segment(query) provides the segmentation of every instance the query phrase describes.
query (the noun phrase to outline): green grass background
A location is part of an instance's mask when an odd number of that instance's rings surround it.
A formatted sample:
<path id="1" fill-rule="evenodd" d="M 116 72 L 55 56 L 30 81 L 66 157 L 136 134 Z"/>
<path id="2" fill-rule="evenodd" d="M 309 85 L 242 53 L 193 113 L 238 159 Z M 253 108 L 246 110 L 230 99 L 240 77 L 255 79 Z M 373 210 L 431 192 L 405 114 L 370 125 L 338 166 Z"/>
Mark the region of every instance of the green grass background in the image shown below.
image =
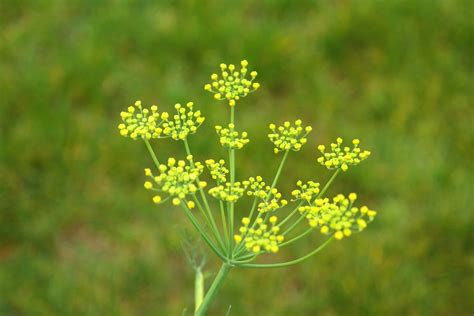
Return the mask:
<path id="1" fill-rule="evenodd" d="M 238 104 L 236 115 L 239 129 L 248 131 L 252 142 L 237 154 L 238 178 L 259 174 L 270 179 L 279 163 L 266 136 L 268 123 L 300 118 L 315 128 L 306 147 L 291 156 L 279 188 L 288 195 L 297 179 L 325 181 L 331 174 L 316 163 L 316 144 L 332 142 L 337 136 L 361 138 L 362 147 L 373 151 L 370 159 L 340 177 L 328 194 L 355 192 L 380 214 L 364 233 L 336 243 L 303 264 L 283 270 L 233 270 L 212 307 L 211 315 L 223 315 L 232 304 L 232 315 L 468 315 L 474 313 L 473 246 L 473 75 L 474 35 L 472 1 L 118 1 L 8 1 L 0 1 L 0 315 L 180 315 L 184 308 L 193 309 L 193 275 L 180 249 L 179 229 L 189 226 L 180 210 L 169 205 L 155 207 L 143 187 L 143 168 L 152 165 L 143 144 L 118 136 L 119 112 L 137 99 L 170 110 L 174 103 L 193 100 L 208 119 L 198 133 L 189 139 L 197 159 L 225 157 L 212 128 L 227 121 L 228 108 L 201 89 L 220 62 L 238 62 L 245 57 L 259 74 L 262 89 Z M 275 260 L 285 260 L 304 254 L 324 240 L 316 233 L 293 248 L 281 252 Z M 155 143 L 159 157 L 185 157 L 182 148 L 168 141 Z M 212 259 L 208 267 L 212 273 L 219 263 Z M 236 214 L 245 214 L 242 206 Z"/>

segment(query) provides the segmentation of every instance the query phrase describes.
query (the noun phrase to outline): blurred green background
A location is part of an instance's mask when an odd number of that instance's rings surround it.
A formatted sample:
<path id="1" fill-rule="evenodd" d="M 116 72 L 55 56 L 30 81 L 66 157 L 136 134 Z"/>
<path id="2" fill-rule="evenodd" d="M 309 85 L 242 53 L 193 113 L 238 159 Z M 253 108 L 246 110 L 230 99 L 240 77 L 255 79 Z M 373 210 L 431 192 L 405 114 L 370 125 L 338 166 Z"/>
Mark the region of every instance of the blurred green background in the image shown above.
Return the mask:
<path id="1" fill-rule="evenodd" d="M 301 265 L 281 270 L 232 270 L 210 314 L 222 316 L 231 304 L 231 315 L 470 315 L 474 312 L 473 195 L 473 82 L 474 30 L 472 1 L 119 1 L 0 1 L 0 315 L 180 315 L 184 308 L 193 309 L 193 274 L 181 252 L 179 230 L 188 225 L 180 210 L 169 205 L 156 207 L 143 187 L 143 168 L 152 165 L 143 144 L 118 136 L 119 112 L 137 99 L 171 110 L 173 103 L 193 100 L 208 119 L 190 142 L 198 160 L 225 157 L 212 126 L 226 122 L 228 107 L 213 100 L 202 88 L 220 62 L 237 63 L 245 57 L 259 74 L 262 89 L 238 104 L 236 118 L 241 130 L 248 130 L 252 142 L 237 154 L 238 175 L 271 177 L 279 163 L 266 136 L 268 123 L 300 118 L 314 127 L 309 143 L 299 153 L 291 155 L 279 188 L 288 195 L 297 179 L 325 181 L 331 174 L 316 163 L 316 144 L 332 142 L 337 136 L 361 139 L 363 148 L 373 151 L 370 159 L 340 177 L 329 193 L 357 191 L 361 200 L 380 212 L 375 222 L 362 234 L 330 245 L 324 252 Z M 316 233 L 293 248 L 281 252 L 275 260 L 280 261 L 304 254 L 325 239 Z M 185 157 L 181 147 L 166 140 L 154 144 L 161 160 L 170 155 Z M 219 263 L 213 259 L 208 267 L 212 273 Z"/>

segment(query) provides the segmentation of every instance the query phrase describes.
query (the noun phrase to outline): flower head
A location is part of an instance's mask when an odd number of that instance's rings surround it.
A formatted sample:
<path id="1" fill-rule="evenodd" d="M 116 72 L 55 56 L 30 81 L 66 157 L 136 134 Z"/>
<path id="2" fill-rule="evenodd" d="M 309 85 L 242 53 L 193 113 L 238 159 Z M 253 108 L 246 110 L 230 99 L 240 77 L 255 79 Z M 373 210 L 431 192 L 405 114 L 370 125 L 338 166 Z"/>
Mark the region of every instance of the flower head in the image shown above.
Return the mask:
<path id="1" fill-rule="evenodd" d="M 316 159 L 319 163 L 329 169 L 341 169 L 346 172 L 350 166 L 354 166 L 358 164 L 369 157 L 371 153 L 367 150 L 363 151 L 358 147 L 359 143 L 358 139 L 352 140 L 353 146 L 352 150 L 349 146 L 341 147 L 343 139 L 339 137 L 336 141 L 336 143 L 331 143 L 331 152 L 325 152 L 325 145 L 319 145 L 318 150 L 324 155 Z"/>
<path id="2" fill-rule="evenodd" d="M 215 126 L 216 131 L 219 137 L 219 140 L 222 146 L 227 147 L 233 149 L 240 149 L 250 141 L 247 137 L 247 132 L 243 132 L 240 134 L 233 128 L 235 128 L 234 124 L 230 123 L 226 129 L 220 126 Z"/>
<path id="3" fill-rule="evenodd" d="M 257 176 L 255 177 L 251 177 L 248 179 L 249 183 L 249 186 L 247 191 L 247 195 L 252 196 L 258 197 L 262 199 L 265 199 L 267 195 L 267 192 L 270 191 L 270 186 L 266 185 L 266 184 L 261 176 Z"/>
<path id="4" fill-rule="evenodd" d="M 310 125 L 303 128 L 301 120 L 296 120 L 293 126 L 289 121 L 284 122 L 283 126 L 276 127 L 275 124 L 270 124 L 269 127 L 271 132 L 268 136 L 271 142 L 275 145 L 274 152 L 277 153 L 281 151 L 287 151 L 291 150 L 295 151 L 299 151 L 301 148 L 307 141 L 306 137 L 312 129 Z"/>
<path id="5" fill-rule="evenodd" d="M 236 234 L 234 238 L 236 245 L 243 241 L 247 250 L 253 252 L 254 254 L 258 254 L 262 252 L 275 253 L 279 251 L 279 246 L 284 240 L 284 236 L 278 234 L 281 228 L 276 224 L 277 220 L 277 216 L 271 216 L 269 220 L 270 225 L 266 224 L 262 218 L 257 218 L 255 225 L 249 227 L 250 219 L 245 216 L 242 220 L 243 226 L 239 227 L 240 234 Z"/>
<path id="6" fill-rule="evenodd" d="M 176 114 L 170 117 L 168 113 L 165 112 L 161 115 L 164 120 L 162 124 L 162 132 L 164 136 L 170 137 L 175 140 L 184 140 L 189 134 L 194 134 L 203 122 L 206 119 L 202 116 L 200 111 L 194 111 L 193 106 L 194 106 L 193 102 L 189 102 L 184 106 L 180 104 L 175 104 Z"/>
<path id="7" fill-rule="evenodd" d="M 234 182 L 233 184 L 229 182 L 219 185 L 210 189 L 209 192 L 210 195 L 217 199 L 228 202 L 235 202 L 242 197 L 248 185 L 248 181 L 241 182 Z"/>
<path id="8" fill-rule="evenodd" d="M 135 140 L 139 138 L 143 139 L 160 138 L 162 131 L 160 127 L 162 120 L 157 106 L 153 105 L 149 108 L 143 108 L 141 101 L 136 101 L 133 105 L 128 107 L 127 111 L 122 111 L 120 114 L 122 121 L 118 126 L 121 135 L 125 137 L 129 137 Z"/>
<path id="9" fill-rule="evenodd" d="M 357 198 L 356 193 L 352 193 L 347 197 L 341 194 L 335 196 L 331 203 L 328 198 L 320 199 L 316 199 L 312 205 L 300 207 L 299 210 L 308 220 L 310 226 L 319 228 L 320 232 L 326 235 L 332 235 L 339 240 L 350 235 L 355 232 L 359 232 L 366 228 L 368 223 L 372 221 L 376 215 L 375 211 L 368 209 L 365 205 L 359 208 L 352 205 Z"/>
<path id="10" fill-rule="evenodd" d="M 206 165 L 210 172 L 212 179 L 216 180 L 218 184 L 227 182 L 227 175 L 229 171 L 225 166 L 225 161 L 222 159 L 217 162 L 212 159 L 209 159 L 205 161 Z"/>
<path id="11" fill-rule="evenodd" d="M 197 183 L 197 179 L 202 172 L 204 167 L 200 162 L 194 162 L 194 168 L 184 160 L 177 161 L 173 158 L 169 158 L 167 164 L 163 164 L 159 165 L 159 174 L 156 176 L 153 175 L 150 169 L 145 169 L 145 174 L 151 179 L 145 182 L 144 187 L 147 189 L 164 193 L 173 199 L 173 204 L 178 205 L 187 195 L 194 194 L 197 190 L 200 183 Z M 163 201 L 160 196 L 155 196 L 153 199 L 155 203 L 159 203 Z"/>
<path id="12" fill-rule="evenodd" d="M 211 83 L 205 84 L 204 89 L 214 94 L 214 98 L 218 100 L 227 100 L 230 106 L 234 106 L 239 99 L 256 90 L 260 87 L 260 84 L 254 81 L 257 75 L 256 71 L 250 72 L 250 78 L 247 77 L 248 71 L 247 67 L 249 63 L 244 59 L 241 63 L 241 68 L 238 72 L 234 64 L 220 64 L 221 74 L 219 75 L 215 73 L 211 75 Z"/>
<path id="13" fill-rule="evenodd" d="M 282 198 L 282 194 L 275 188 L 270 189 L 268 186 L 265 191 L 259 193 L 258 197 L 264 200 L 257 205 L 257 210 L 261 213 L 273 212 L 287 205 L 288 201 Z"/>
<path id="14" fill-rule="evenodd" d="M 312 181 L 309 181 L 305 183 L 301 182 L 303 181 L 298 181 L 297 183 L 298 189 L 293 190 L 292 193 L 294 200 L 304 200 L 309 202 L 315 197 L 319 194 L 320 190 L 320 188 L 319 190 L 320 184 L 316 182 Z"/>

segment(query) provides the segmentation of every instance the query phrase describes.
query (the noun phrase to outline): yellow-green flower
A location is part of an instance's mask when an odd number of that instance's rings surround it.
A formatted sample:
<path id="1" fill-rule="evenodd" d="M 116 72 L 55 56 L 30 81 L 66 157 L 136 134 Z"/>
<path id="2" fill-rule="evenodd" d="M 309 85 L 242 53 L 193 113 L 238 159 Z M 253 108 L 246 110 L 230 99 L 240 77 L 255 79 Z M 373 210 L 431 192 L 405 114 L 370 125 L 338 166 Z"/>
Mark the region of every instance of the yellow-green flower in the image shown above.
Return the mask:
<path id="1" fill-rule="evenodd" d="M 163 164 L 159 165 L 159 174 L 156 176 L 153 175 L 150 169 L 145 169 L 145 174 L 151 179 L 145 182 L 144 187 L 147 189 L 159 192 L 173 198 L 173 204 L 178 206 L 187 195 L 193 194 L 198 190 L 199 186 L 203 187 L 205 183 L 197 183 L 197 179 L 202 172 L 204 167 L 200 162 L 194 162 L 194 168 L 184 160 L 177 161 L 173 158 L 169 158 L 167 164 Z M 160 197 L 162 196 L 155 196 L 152 200 L 156 203 L 164 202 L 165 200 Z M 190 162 L 191 157 L 188 157 Z"/>
<path id="2" fill-rule="evenodd" d="M 267 190 L 264 195 L 260 193 L 259 195 L 263 200 L 262 202 L 258 203 L 257 208 L 257 210 L 261 213 L 273 212 L 287 205 L 288 201 L 284 199 L 282 199 L 282 194 L 275 188 L 271 189 L 273 190 Z"/>
<path id="3" fill-rule="evenodd" d="M 261 176 L 257 176 L 255 177 L 251 177 L 248 179 L 249 183 L 249 186 L 247 191 L 247 195 L 252 196 L 258 197 L 264 200 L 267 196 L 267 192 L 271 191 L 270 190 L 270 186 L 266 185 L 266 184 Z"/>
<path id="4" fill-rule="evenodd" d="M 320 188 L 320 184 L 316 182 L 312 181 L 307 181 L 309 182 L 303 183 L 301 180 L 297 182 L 298 189 L 292 190 L 292 194 L 294 198 L 293 200 L 304 200 L 309 202 L 318 195 L 320 191 L 319 186 Z"/>
<path id="5" fill-rule="evenodd" d="M 120 114 L 122 121 L 118 126 L 121 135 L 125 137 L 129 137 L 135 140 L 139 138 L 143 139 L 160 138 L 162 135 L 162 130 L 160 126 L 162 123 L 162 119 L 156 105 L 152 105 L 150 109 L 142 107 L 141 101 L 136 101 L 133 105 L 128 107 L 127 111 L 122 111 Z"/>
<path id="6" fill-rule="evenodd" d="M 227 175 L 229 171 L 225 166 L 225 161 L 222 159 L 217 162 L 212 159 L 209 159 L 205 161 L 207 168 L 208 168 L 211 175 L 212 179 L 216 180 L 218 184 L 227 182 Z"/>
<path id="7" fill-rule="evenodd" d="M 269 220 L 270 224 L 266 224 L 262 218 L 257 218 L 255 228 L 249 227 L 250 219 L 245 216 L 242 220 L 243 227 L 242 225 L 239 230 L 240 234 L 234 235 L 234 239 L 237 245 L 244 241 L 247 250 L 255 254 L 264 253 L 275 253 L 279 251 L 279 246 L 284 240 L 284 236 L 278 234 L 281 228 L 276 224 L 277 220 L 277 216 L 271 216 Z"/>
<path id="8" fill-rule="evenodd" d="M 241 63 L 241 69 L 237 70 L 235 65 L 231 64 L 220 64 L 221 74 L 219 75 L 215 73 L 211 75 L 211 83 L 206 84 L 204 87 L 205 90 L 213 93 L 215 99 L 220 100 L 227 100 L 230 106 L 234 106 L 239 99 L 246 96 L 260 87 L 260 84 L 254 81 L 257 75 L 256 71 L 250 72 L 250 78 L 248 78 L 248 68 L 247 70 L 248 62 L 244 59 Z"/>
<path id="9" fill-rule="evenodd" d="M 307 219 L 310 226 L 315 228 L 318 227 L 321 233 L 328 235 L 332 235 L 339 240 L 350 235 L 355 232 L 359 232 L 366 228 L 368 223 L 372 221 L 376 215 L 376 211 L 369 210 L 367 206 L 358 207 L 354 207 L 353 204 L 357 197 L 356 193 L 351 193 L 347 198 L 343 194 L 339 194 L 333 198 L 332 202 L 327 198 L 321 199 L 317 199 L 309 206 L 303 206 L 298 209 Z"/>
<path id="10" fill-rule="evenodd" d="M 202 116 L 200 111 L 194 111 L 193 108 L 194 105 L 193 102 L 188 102 L 185 107 L 180 104 L 175 104 L 176 114 L 170 117 L 165 111 L 161 116 L 165 120 L 162 124 L 162 133 L 168 137 L 170 137 L 175 140 L 184 140 L 189 134 L 194 134 L 203 122 L 206 119 Z"/>
<path id="11" fill-rule="evenodd" d="M 236 125 L 230 123 L 226 129 L 221 126 L 215 126 L 216 131 L 219 137 L 220 144 L 225 147 L 235 149 L 240 149 L 249 142 L 247 132 L 243 132 L 240 134 L 234 129 Z"/>
<path id="12" fill-rule="evenodd" d="M 281 126 L 276 127 L 276 124 L 270 124 L 269 127 L 271 132 L 268 136 L 271 142 L 275 145 L 274 152 L 277 153 L 281 151 L 287 151 L 291 150 L 295 151 L 299 151 L 303 145 L 308 141 L 306 137 L 311 130 L 313 130 L 311 126 L 302 127 L 302 120 L 296 120 L 293 126 L 288 120 Z"/>
<path id="13" fill-rule="evenodd" d="M 248 185 L 248 181 L 244 181 L 242 182 L 236 182 L 232 183 L 228 182 L 209 189 L 209 194 L 215 198 L 222 201 L 231 202 L 235 202 L 242 197 Z"/>
<path id="14" fill-rule="evenodd" d="M 331 143 L 330 147 L 332 152 L 325 152 L 326 149 L 324 145 L 319 145 L 318 150 L 324 155 L 316 159 L 320 164 L 331 170 L 340 168 L 343 171 L 347 171 L 350 166 L 354 166 L 358 164 L 369 157 L 371 153 L 367 150 L 363 151 L 359 148 L 359 140 L 355 138 L 352 142 L 354 146 L 351 148 L 347 146 L 342 147 L 343 139 L 339 137 L 336 141 L 336 143 Z"/>

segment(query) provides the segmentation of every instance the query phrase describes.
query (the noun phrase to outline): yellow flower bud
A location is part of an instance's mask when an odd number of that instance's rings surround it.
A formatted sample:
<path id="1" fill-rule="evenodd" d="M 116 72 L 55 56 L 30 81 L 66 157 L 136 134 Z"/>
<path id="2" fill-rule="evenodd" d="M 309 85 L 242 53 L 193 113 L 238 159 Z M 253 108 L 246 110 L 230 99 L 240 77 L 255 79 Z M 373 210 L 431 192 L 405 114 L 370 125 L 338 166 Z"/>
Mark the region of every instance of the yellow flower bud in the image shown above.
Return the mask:
<path id="1" fill-rule="evenodd" d="M 146 181 L 144 184 L 144 188 L 147 189 L 151 189 L 153 186 L 151 182 L 150 181 Z"/>

